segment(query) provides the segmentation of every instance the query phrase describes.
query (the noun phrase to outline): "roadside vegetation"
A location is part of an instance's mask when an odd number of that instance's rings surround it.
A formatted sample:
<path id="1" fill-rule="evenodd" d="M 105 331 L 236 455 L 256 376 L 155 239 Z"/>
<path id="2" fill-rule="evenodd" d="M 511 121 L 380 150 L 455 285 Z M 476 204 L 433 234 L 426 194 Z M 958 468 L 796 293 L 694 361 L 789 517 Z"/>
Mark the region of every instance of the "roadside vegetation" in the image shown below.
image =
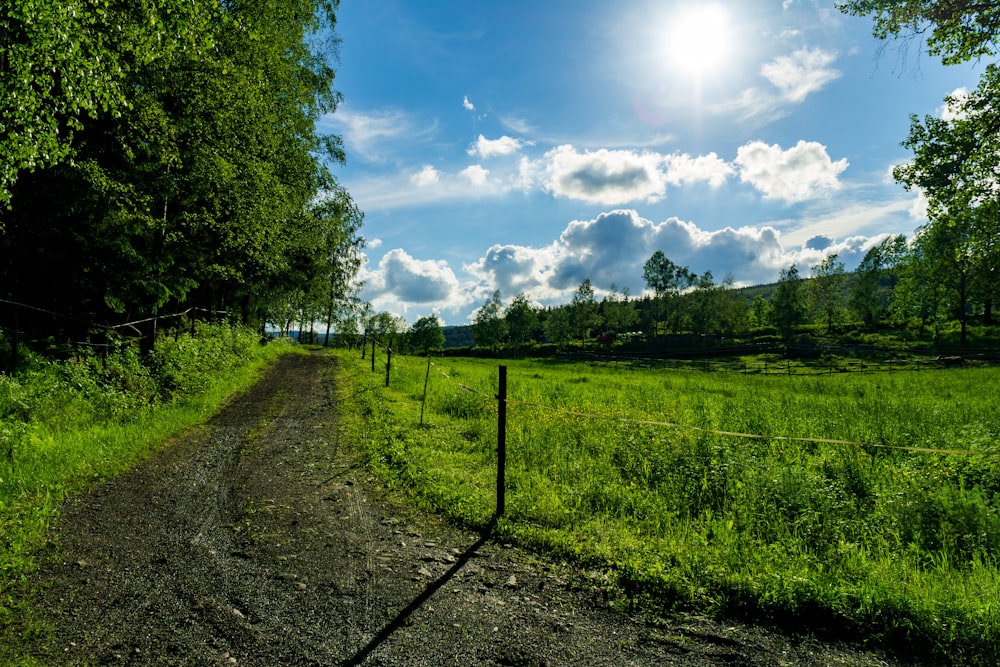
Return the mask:
<path id="1" fill-rule="evenodd" d="M 544 360 L 508 362 L 507 511 L 495 529 L 505 537 L 582 565 L 608 568 L 630 594 L 629 600 L 653 610 L 685 609 L 722 616 L 742 617 L 824 637 L 844 637 L 938 663 L 993 665 L 1000 659 L 1000 448 L 995 417 L 1000 369 L 988 367 L 942 370 L 801 374 L 747 372 L 758 360 L 744 359 L 742 373 Z M 354 349 L 340 354 L 347 390 L 356 406 L 355 436 L 378 474 L 459 523 L 486 526 L 494 513 L 497 454 L 497 364 L 481 360 L 394 358 L 388 389 L 381 356 L 376 371 Z M 421 425 L 424 382 L 429 377 L 427 398 Z"/>
<path id="2" fill-rule="evenodd" d="M 252 384 L 271 360 L 294 349 L 289 342 L 276 341 L 264 346 L 254 331 L 222 325 L 198 324 L 192 330 L 159 339 L 151 353 L 141 356 L 136 345 L 123 345 L 106 356 L 82 353 L 60 362 L 36 355 L 21 356 L 22 368 L 17 375 L 0 374 L 0 536 L 0 626 L 18 620 L 20 581 L 36 567 L 61 502 L 71 494 L 129 468 L 175 433 L 206 420 L 230 394 Z"/>

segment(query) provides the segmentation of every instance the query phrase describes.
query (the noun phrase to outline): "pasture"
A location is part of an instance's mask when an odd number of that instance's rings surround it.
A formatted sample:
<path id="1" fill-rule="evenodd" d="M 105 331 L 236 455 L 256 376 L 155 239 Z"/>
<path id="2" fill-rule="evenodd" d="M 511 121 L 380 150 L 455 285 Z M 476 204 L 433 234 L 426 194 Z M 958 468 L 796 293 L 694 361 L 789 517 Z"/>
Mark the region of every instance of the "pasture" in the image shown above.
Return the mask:
<path id="1" fill-rule="evenodd" d="M 846 636 L 906 653 L 964 664 L 996 664 L 1000 658 L 1000 423 L 997 418 L 999 369 L 986 368 L 809 375 L 770 375 L 548 361 L 508 361 L 506 512 L 496 528 L 505 537 L 589 567 L 607 568 L 639 600 L 665 612 L 673 608 L 757 619 L 828 636 Z M 498 362 L 436 358 L 429 370 L 426 359 L 394 357 L 389 388 L 385 385 L 385 353 L 380 349 L 375 373 L 358 351 L 340 353 L 345 389 L 358 414 L 352 428 L 377 473 L 440 512 L 469 525 L 486 526 L 495 508 Z M 420 425 L 425 379 L 428 395 Z"/>

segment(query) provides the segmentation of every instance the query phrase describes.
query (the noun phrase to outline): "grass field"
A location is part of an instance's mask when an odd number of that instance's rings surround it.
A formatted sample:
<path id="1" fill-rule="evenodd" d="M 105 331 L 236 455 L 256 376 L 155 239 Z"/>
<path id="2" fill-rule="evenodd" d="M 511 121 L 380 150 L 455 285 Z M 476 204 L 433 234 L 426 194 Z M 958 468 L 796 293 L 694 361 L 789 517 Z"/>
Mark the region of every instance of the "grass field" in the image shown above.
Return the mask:
<path id="1" fill-rule="evenodd" d="M 656 369 L 551 361 L 510 361 L 508 365 L 507 511 L 497 528 L 508 537 L 557 556 L 610 567 L 637 597 L 657 606 L 695 609 L 853 637 L 899 651 L 962 664 L 997 664 L 1000 659 L 1000 422 L 997 417 L 1000 370 L 991 368 L 791 376 Z M 390 387 L 386 390 L 384 356 L 379 357 L 375 374 L 359 352 L 341 353 L 344 375 L 359 413 L 356 435 L 368 448 L 370 461 L 384 478 L 409 489 L 431 507 L 469 525 L 486 525 L 495 510 L 498 362 L 441 358 L 428 370 L 426 359 L 393 357 Z M 420 423 L 424 382 L 429 377 L 423 427 Z"/>

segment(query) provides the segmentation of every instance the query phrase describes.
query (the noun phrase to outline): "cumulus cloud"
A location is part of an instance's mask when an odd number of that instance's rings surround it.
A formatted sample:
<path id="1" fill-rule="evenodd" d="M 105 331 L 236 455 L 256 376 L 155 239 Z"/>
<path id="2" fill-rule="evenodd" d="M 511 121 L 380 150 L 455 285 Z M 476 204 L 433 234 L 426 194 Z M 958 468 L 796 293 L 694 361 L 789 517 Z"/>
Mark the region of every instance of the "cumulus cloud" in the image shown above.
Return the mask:
<path id="1" fill-rule="evenodd" d="M 469 99 L 467 95 L 463 99 L 463 106 L 466 110 L 473 111 L 475 110 L 475 106 Z"/>
<path id="2" fill-rule="evenodd" d="M 380 309 L 386 309 L 412 320 L 429 312 L 448 312 L 462 320 L 470 316 L 468 310 L 499 289 L 505 304 L 522 292 L 535 304 L 552 305 L 566 303 L 583 280 L 590 279 L 599 298 L 610 291 L 612 286 L 637 296 L 647 290 L 642 276 L 644 264 L 656 250 L 662 250 L 671 260 L 700 274 L 710 270 L 718 282 L 731 274 L 738 284 L 761 284 L 776 281 L 781 269 L 796 264 L 804 275 L 830 254 L 837 254 L 848 270 L 854 270 L 866 252 L 886 235 L 848 235 L 839 239 L 834 234 L 848 232 L 852 226 L 839 224 L 833 217 L 817 220 L 810 234 L 785 236 L 773 225 L 731 227 L 707 232 L 694 223 L 673 217 L 658 223 L 642 217 L 634 210 L 611 210 L 588 220 L 571 220 L 552 243 L 535 247 L 522 245 L 493 245 L 478 260 L 463 266 L 464 276 L 460 279 L 445 260 L 417 260 L 398 248 L 387 253 L 374 269 L 363 267 L 360 278 L 367 284 L 363 296 Z M 845 217 L 862 218 L 861 212 L 849 211 Z M 877 216 L 901 211 L 868 211 Z"/>
<path id="3" fill-rule="evenodd" d="M 763 142 L 755 141 L 740 147 L 735 161 L 742 181 L 749 183 L 762 192 L 766 198 L 783 200 L 788 203 L 800 202 L 826 195 L 842 187 L 837 177 L 849 166 L 846 158 L 834 162 L 830 158 L 824 145 L 814 142 L 799 141 L 792 149 L 784 150 L 778 145 L 769 145 Z"/>
<path id="4" fill-rule="evenodd" d="M 523 291 L 536 301 L 558 303 L 566 300 L 584 279 L 589 278 L 599 292 L 607 292 L 613 285 L 637 295 L 646 290 L 642 275 L 644 264 L 656 249 L 662 250 L 674 261 L 700 273 L 710 269 L 720 280 L 729 272 L 744 282 L 766 282 L 776 279 L 779 269 L 795 260 L 782 249 L 779 232 L 770 227 L 727 228 L 711 232 L 703 230 L 693 223 L 674 218 L 658 223 L 643 218 L 635 210 L 617 210 L 604 213 L 591 220 L 570 222 L 553 245 L 536 248 L 521 246 L 494 246 L 477 262 L 464 268 L 476 277 L 484 289 L 500 289 L 506 300 Z"/>
<path id="5" fill-rule="evenodd" d="M 695 157 L 685 154 L 663 154 L 651 151 L 616 150 L 578 151 L 573 145 L 565 144 L 547 152 L 538 160 L 522 158 L 520 162 L 518 184 L 525 189 L 540 187 L 554 196 L 607 205 L 618 205 L 636 201 L 656 202 L 664 197 L 668 186 L 677 186 L 704 183 L 717 188 L 734 172 L 733 167 L 713 153 Z"/>
<path id="6" fill-rule="evenodd" d="M 478 186 L 482 186 L 487 183 L 490 171 L 479 165 L 470 165 L 470 166 L 461 171 L 460 175 L 473 185 Z"/>
<path id="7" fill-rule="evenodd" d="M 825 250 L 833 245 L 835 240 L 828 235 L 822 234 L 823 235 L 818 235 L 808 239 L 804 245 L 805 248 L 813 250 Z"/>
<path id="8" fill-rule="evenodd" d="M 444 309 L 461 307 L 469 301 L 453 270 L 442 260 L 417 260 L 401 249 L 393 249 L 386 253 L 375 268 L 363 267 L 358 277 L 366 284 L 362 295 L 378 309 L 387 309 L 405 316 L 410 311 L 429 308 Z"/>
<path id="9" fill-rule="evenodd" d="M 465 266 L 465 270 L 477 278 L 478 291 L 486 295 L 498 289 L 507 300 L 523 292 L 537 299 L 556 297 L 559 293 L 550 289 L 546 283 L 545 277 L 555 258 L 555 245 L 542 248 L 516 245 L 494 245 L 487 250 L 484 256 L 473 263 Z"/>
<path id="10" fill-rule="evenodd" d="M 840 77 L 840 72 L 830 67 L 837 59 L 837 53 L 817 49 L 800 49 L 789 55 L 781 56 L 761 67 L 761 74 L 780 91 L 783 100 L 797 104 L 803 102 L 809 95 L 822 89 L 829 83 Z"/>
<path id="11" fill-rule="evenodd" d="M 666 181 L 672 185 L 692 184 L 698 182 L 706 182 L 713 187 L 720 187 L 735 171 L 730 164 L 712 152 L 707 155 L 692 157 L 687 154 L 680 154 L 670 155 L 665 158 L 666 174 Z"/>
<path id="12" fill-rule="evenodd" d="M 468 149 L 468 154 L 472 156 L 478 156 L 484 158 L 507 155 L 517 152 L 525 145 L 521 140 L 504 135 L 498 139 L 492 140 L 486 139 L 481 133 L 476 142 Z"/>
<path id="13" fill-rule="evenodd" d="M 430 186 L 438 183 L 440 180 L 441 173 L 431 165 L 425 165 L 422 169 L 411 177 L 411 182 L 415 185 L 423 187 L 424 186 Z"/>
<path id="14" fill-rule="evenodd" d="M 562 145 L 544 154 L 545 188 L 555 196 L 611 205 L 643 200 L 656 201 L 664 196 L 665 180 L 662 168 L 662 157 L 657 153 L 602 149 L 597 151 L 580 153 L 571 145 Z"/>

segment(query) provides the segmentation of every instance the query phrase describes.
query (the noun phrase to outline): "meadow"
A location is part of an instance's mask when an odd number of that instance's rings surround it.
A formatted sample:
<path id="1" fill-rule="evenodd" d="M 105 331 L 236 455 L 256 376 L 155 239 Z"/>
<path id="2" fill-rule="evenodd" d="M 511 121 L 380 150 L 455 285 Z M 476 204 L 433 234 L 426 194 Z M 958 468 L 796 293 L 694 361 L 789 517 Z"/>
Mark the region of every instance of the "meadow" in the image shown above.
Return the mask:
<path id="1" fill-rule="evenodd" d="M 754 620 L 827 637 L 842 637 L 943 663 L 987 665 L 1000 663 L 1000 448 L 997 415 L 1000 369 L 988 368 L 800 375 L 723 372 L 548 360 L 502 361 L 508 368 L 506 511 L 495 529 L 507 539 L 587 567 L 606 568 L 629 593 L 629 601 L 666 613 L 675 608 Z M 487 526 L 495 509 L 498 362 L 467 359 L 394 358 L 388 389 L 383 355 L 372 374 L 370 360 L 353 351 L 339 353 L 346 395 L 357 413 L 352 429 L 377 474 L 434 509 L 468 526 Z"/>

